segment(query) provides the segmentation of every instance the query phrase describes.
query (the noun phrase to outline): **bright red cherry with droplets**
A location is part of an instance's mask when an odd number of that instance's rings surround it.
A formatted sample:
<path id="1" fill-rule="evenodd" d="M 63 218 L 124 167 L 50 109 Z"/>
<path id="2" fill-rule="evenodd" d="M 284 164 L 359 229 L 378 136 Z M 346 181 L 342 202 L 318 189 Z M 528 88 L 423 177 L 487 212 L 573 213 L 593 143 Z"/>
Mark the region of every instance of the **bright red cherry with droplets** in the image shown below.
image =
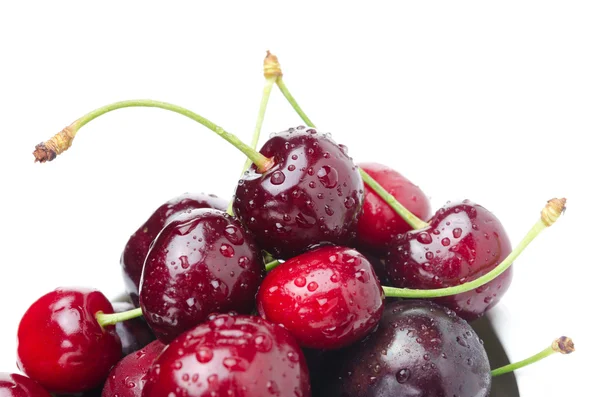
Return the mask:
<path id="1" fill-rule="evenodd" d="M 356 235 L 356 227 L 363 203 L 364 186 L 357 168 L 347 153 L 345 146 L 336 144 L 328 134 L 322 134 L 311 128 L 300 127 L 272 135 L 261 150 L 261 154 L 272 159 L 274 165 L 264 173 L 259 173 L 254 164 L 240 180 L 235 194 L 234 209 L 236 214 L 255 237 L 259 246 L 277 258 L 286 259 L 302 253 L 314 245 L 325 242 L 341 245 L 349 245 Z"/>
<path id="2" fill-rule="evenodd" d="M 121 344 L 114 326 L 101 327 L 96 319 L 96 312 L 113 313 L 112 303 L 100 292 L 95 290 L 79 288 L 60 288 L 45 295 L 32 304 L 21 320 L 18 330 L 18 368 L 49 391 L 59 393 L 77 393 L 92 389 L 103 382 L 111 368 L 121 357 Z"/>
<path id="3" fill-rule="evenodd" d="M 152 243 L 156 237 L 168 222 L 178 215 L 191 209 L 208 208 L 218 209 L 224 211 L 227 206 L 227 202 L 214 195 L 202 194 L 192 194 L 186 193 L 170 200 L 157 208 L 151 216 L 139 228 L 129 239 L 122 254 L 121 263 L 126 290 L 135 306 L 139 306 L 139 284 L 145 259 Z"/>
<path id="4" fill-rule="evenodd" d="M 112 369 L 104 385 L 102 392 L 102 397 L 141 397 L 143 388 L 146 383 L 148 376 L 148 372 L 153 362 L 166 347 L 162 342 L 155 340 L 143 348 L 130 354 L 124 358 L 116 365 Z"/>
<path id="5" fill-rule="evenodd" d="M 291 334 L 283 328 L 255 316 L 222 314 L 212 316 L 207 321 L 181 335 L 171 343 L 156 360 L 149 372 L 148 380 L 143 391 L 143 397 L 191 397 L 218 396 L 249 397 L 283 396 L 310 397 L 310 388 L 308 371 L 302 351 Z"/>
<path id="6" fill-rule="evenodd" d="M 512 248 L 508 236 L 500 222 L 491 212 L 481 206 L 466 200 L 461 203 L 447 204 L 432 217 L 427 228 L 412 231 L 398 236 L 390 246 L 386 266 L 390 282 L 396 287 L 416 289 L 435 289 L 458 285 L 476 279 L 489 272 L 501 263 L 510 253 Z M 512 266 L 496 278 L 475 290 L 433 300 L 451 309 L 461 317 L 470 321 L 480 316 L 496 304 L 508 289 L 512 278 Z"/>
<path id="7" fill-rule="evenodd" d="M 257 308 L 261 316 L 288 329 L 303 347 L 322 349 L 337 349 L 351 344 L 363 338 L 375 327 L 382 314 L 384 294 L 373 268 L 366 258 L 356 250 L 344 247 L 332 246 L 325 246 L 303 254 L 289 260 L 270 271 L 260 287 L 257 297 Z"/>
<path id="8" fill-rule="evenodd" d="M 157 338 L 154 335 L 143 317 L 137 317 L 115 324 L 116 331 L 121 341 L 123 358 L 133 352 L 141 349 Z M 134 306 L 128 302 L 113 302 L 112 305 L 115 313 L 125 312 L 134 309 Z"/>
<path id="9" fill-rule="evenodd" d="M 317 384 L 316 395 L 331 397 L 351 397 L 450 396 L 488 397 L 491 389 L 490 364 L 482 341 L 467 322 L 448 309 L 427 301 L 411 300 L 393 302 L 387 305 L 378 327 L 369 337 L 343 351 L 333 352 L 326 365 L 330 368 L 322 382 Z"/>
<path id="10" fill-rule="evenodd" d="M 0 396 L 5 397 L 52 397 L 49 393 L 36 382 L 29 378 L 18 374 L 0 373 Z"/>
<path id="11" fill-rule="evenodd" d="M 375 192 L 369 186 L 365 185 L 365 195 L 363 211 L 358 220 L 357 233 L 357 245 L 366 251 L 381 254 L 385 254 L 388 245 L 396 235 L 410 231 L 412 227 L 399 215 Z M 431 208 L 429 200 L 421 189 L 395 170 L 379 163 L 363 163 L 358 165 L 405 207 L 416 216 L 421 219 L 428 219 L 431 215 Z"/>
<path id="12" fill-rule="evenodd" d="M 225 312 L 233 310 L 239 313 L 250 313 L 254 307 L 254 298 L 264 274 L 264 266 L 261 254 L 252 237 L 238 221 L 224 212 L 212 209 L 197 209 L 185 213 L 170 222 L 157 237 L 148 254 L 144 267 L 140 289 L 140 305 L 146 320 L 156 336 L 164 343 L 168 343 L 183 332 L 206 320 L 207 316 L 214 312 Z"/>

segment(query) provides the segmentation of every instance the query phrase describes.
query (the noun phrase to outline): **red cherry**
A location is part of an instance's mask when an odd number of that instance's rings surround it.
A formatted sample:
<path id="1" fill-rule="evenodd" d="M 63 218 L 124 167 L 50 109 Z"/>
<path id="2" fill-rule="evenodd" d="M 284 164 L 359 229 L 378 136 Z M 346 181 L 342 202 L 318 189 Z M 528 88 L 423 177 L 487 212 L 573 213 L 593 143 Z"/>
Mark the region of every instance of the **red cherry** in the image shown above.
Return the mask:
<path id="1" fill-rule="evenodd" d="M 465 200 L 461 203 L 447 204 L 432 217 L 427 228 L 416 230 L 397 236 L 389 251 L 386 266 L 390 282 L 396 287 L 416 289 L 433 289 L 459 285 L 476 279 L 498 266 L 511 252 L 511 246 L 508 236 L 500 222 L 492 213 L 483 207 Z M 512 266 L 496 278 L 475 290 L 433 300 L 455 311 L 460 316 L 468 320 L 472 320 L 480 316 L 496 304 L 508 289 L 512 278 Z"/>
<path id="2" fill-rule="evenodd" d="M 262 257 L 252 238 L 237 220 L 223 212 L 211 209 L 197 209 L 181 215 L 166 226 L 156 239 L 148 254 L 144 268 L 140 290 L 140 303 L 145 318 L 155 335 L 164 343 L 168 343 L 180 334 L 206 320 L 207 316 L 214 312 L 224 312 L 232 310 L 242 313 L 250 313 L 254 307 L 254 298 L 264 274 L 264 266 Z"/>
<path id="3" fill-rule="evenodd" d="M 0 373 L 0 396 L 5 397 L 52 397 L 49 393 L 37 383 L 31 379 L 18 374 Z"/>
<path id="4" fill-rule="evenodd" d="M 121 358 L 121 344 L 114 326 L 100 327 L 95 316 L 97 312 L 112 313 L 113 309 L 107 298 L 99 291 L 81 288 L 73 289 L 60 288 L 45 295 L 32 304 L 23 317 L 18 327 L 18 365 L 21 370 L 49 391 L 61 393 L 76 393 L 91 389 L 103 382 L 112 366 Z"/>
<path id="5" fill-rule="evenodd" d="M 225 210 L 227 205 L 226 201 L 213 195 L 201 194 L 192 194 L 186 193 L 171 200 L 161 205 L 135 233 L 131 236 L 126 245 L 121 258 L 121 265 L 126 286 L 126 290 L 135 306 L 139 307 L 139 284 L 145 259 L 152 243 L 158 234 L 168 222 L 181 213 L 191 209 L 206 208 L 211 208 Z"/>
<path id="6" fill-rule="evenodd" d="M 366 251 L 383 254 L 387 251 L 387 246 L 397 235 L 414 229 L 399 215 L 375 192 L 369 186 L 365 184 L 365 199 L 362 213 L 358 220 L 357 239 L 357 244 Z M 431 215 L 431 208 L 429 200 L 425 195 L 422 190 L 396 171 L 386 166 L 376 163 L 361 163 L 360 168 L 372 177 L 389 193 L 393 196 L 411 212 L 421 219 L 428 219 Z"/>
<path id="7" fill-rule="evenodd" d="M 141 397 L 143 388 L 147 380 L 147 374 L 152 364 L 158 355 L 164 350 L 165 346 L 162 342 L 156 340 L 145 347 L 128 355 L 113 367 L 105 383 L 102 393 L 102 397 L 112 397 L 116 396 L 123 397 Z"/>
<path id="8" fill-rule="evenodd" d="M 261 285 L 257 297 L 257 308 L 261 316 L 288 329 L 303 347 L 321 349 L 336 349 L 352 344 L 367 335 L 376 325 L 383 312 L 383 292 L 372 266 L 362 254 L 350 248 L 325 246 L 293 258 L 278 266 L 269 273 Z"/>
<path id="9" fill-rule="evenodd" d="M 289 396 L 306 397 L 310 396 L 310 389 L 307 365 L 301 350 L 291 334 L 282 328 L 255 316 L 222 314 L 209 317 L 209 322 L 201 324 L 181 335 L 170 344 L 156 360 L 149 373 L 148 380 L 143 391 L 143 397 L 188 396 L 241 396 L 248 397 Z"/>
<path id="10" fill-rule="evenodd" d="M 234 202 L 234 211 L 257 240 L 258 245 L 278 258 L 285 259 L 300 254 L 316 244 L 327 242 L 339 245 L 349 245 L 356 234 L 356 226 L 363 202 L 364 187 L 357 168 L 347 154 L 345 147 L 337 144 L 326 134 L 319 134 L 316 130 L 299 127 L 272 136 L 260 150 L 263 155 L 273 159 L 274 165 L 264 173 L 258 173 L 254 164 L 239 182 Z"/>
<path id="11" fill-rule="evenodd" d="M 154 335 L 143 317 L 128 319 L 127 321 L 119 322 L 115 325 L 117 334 L 118 334 L 121 341 L 123 357 L 141 349 L 157 338 Z M 134 309 L 134 306 L 128 302 L 113 302 L 112 305 L 115 313 L 125 312 Z"/>

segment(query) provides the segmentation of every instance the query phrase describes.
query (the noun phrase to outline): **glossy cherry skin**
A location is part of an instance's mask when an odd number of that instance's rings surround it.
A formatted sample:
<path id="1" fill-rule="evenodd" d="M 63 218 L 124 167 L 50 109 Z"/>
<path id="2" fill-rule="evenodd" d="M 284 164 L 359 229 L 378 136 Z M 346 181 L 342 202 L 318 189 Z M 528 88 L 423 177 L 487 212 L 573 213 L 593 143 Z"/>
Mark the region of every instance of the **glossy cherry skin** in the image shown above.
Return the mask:
<path id="1" fill-rule="evenodd" d="M 0 373 L 0 396 L 5 397 L 52 397 L 49 393 L 36 382 L 29 378 L 18 374 Z"/>
<path id="2" fill-rule="evenodd" d="M 165 345 L 161 342 L 156 340 L 143 348 L 130 354 L 124 358 L 116 365 L 112 369 L 104 385 L 102 392 L 102 397 L 141 397 L 143 388 L 148 378 L 148 372 L 153 362 L 164 349 Z"/>
<path id="3" fill-rule="evenodd" d="M 412 300 L 393 302 L 387 305 L 377 330 L 364 340 L 339 354 L 335 363 L 329 363 L 331 370 L 329 380 L 319 384 L 325 389 L 319 391 L 314 395 L 326 397 L 382 397 L 415 396 L 425 397 L 454 396 L 484 397 L 489 395 L 491 386 L 490 364 L 482 343 L 468 323 L 453 312 L 432 302 Z"/>
<path id="4" fill-rule="evenodd" d="M 270 271 L 260 288 L 257 297 L 257 308 L 261 317 L 283 326 L 290 331 L 303 347 L 318 349 L 336 349 L 352 344 L 365 336 L 377 325 L 383 310 L 384 294 L 372 266 L 362 254 L 351 248 L 332 246 L 325 246 L 303 254 L 289 260 Z"/>
<path id="5" fill-rule="evenodd" d="M 363 202 L 364 186 L 357 168 L 347 153 L 345 146 L 336 144 L 328 134 L 319 134 L 315 129 L 298 128 L 272 135 L 261 150 L 262 154 L 274 160 L 274 166 L 264 173 L 258 173 L 254 165 L 244 174 L 237 187 L 234 203 L 235 213 L 255 237 L 260 247 L 280 259 L 286 259 L 297 255 L 317 244 L 328 242 L 338 245 L 349 245 L 356 235 L 356 226 Z"/>
<path id="6" fill-rule="evenodd" d="M 20 370 L 36 381 L 48 391 L 60 393 L 77 393 L 92 389 L 103 382 L 111 368 L 121 357 L 121 344 L 114 326 L 100 327 L 95 317 L 96 312 L 113 313 L 113 308 L 107 298 L 99 291 L 81 288 L 60 288 L 45 295 L 32 304 L 21 320 L 18 330 L 17 364 Z"/>
<path id="7" fill-rule="evenodd" d="M 138 351 L 156 339 L 154 335 L 143 317 L 139 317 L 115 324 L 117 334 L 118 334 L 121 341 L 122 349 L 122 355 L 126 356 L 133 352 Z M 128 311 L 134 309 L 134 306 L 128 302 L 113 302 L 112 305 L 115 313 Z"/>
<path id="8" fill-rule="evenodd" d="M 254 307 L 254 298 L 265 272 L 262 256 L 252 237 L 237 220 L 222 211 L 210 209 L 197 209 L 181 215 L 169 223 L 157 237 L 148 254 L 144 268 L 140 290 L 140 303 L 145 318 L 155 335 L 164 343 L 168 343 L 183 332 L 202 322 L 213 312 L 225 312 L 233 310 L 239 313 L 250 313 Z"/>
<path id="9" fill-rule="evenodd" d="M 357 245 L 362 249 L 375 253 L 385 255 L 387 247 L 396 235 L 413 230 L 400 216 L 369 187 L 365 184 L 365 195 L 363 211 L 358 221 L 357 234 Z M 411 212 L 421 219 L 428 219 L 431 215 L 430 201 L 421 189 L 395 170 L 379 163 L 363 163 L 358 165 L 374 179 L 389 193 Z"/>
<path id="10" fill-rule="evenodd" d="M 143 397 L 206 397 L 210 396 L 225 397 L 310 396 L 309 376 L 305 360 L 301 350 L 291 334 L 281 327 L 255 316 L 222 314 L 211 316 L 208 322 L 201 324 L 181 335 L 171 343 L 157 359 L 149 372 L 149 379 L 143 391 Z"/>
<path id="11" fill-rule="evenodd" d="M 224 211 L 228 205 L 226 201 L 214 195 L 186 193 L 170 200 L 157 208 L 144 224 L 131 236 L 126 245 L 121 257 L 121 263 L 126 290 L 135 306 L 139 308 L 139 284 L 145 259 L 152 243 L 158 234 L 168 222 L 178 215 L 191 209 L 206 208 L 212 208 Z"/>
<path id="12" fill-rule="evenodd" d="M 441 209 L 431 218 L 429 227 L 397 236 L 388 253 L 386 266 L 389 278 L 393 286 L 416 289 L 433 289 L 458 285 L 475 279 L 489 272 L 501 263 L 510 253 L 512 248 L 508 236 L 500 222 L 491 212 L 481 206 L 466 200 L 461 203 L 448 204 Z M 512 278 L 512 266 L 498 277 L 475 290 L 448 297 L 434 299 L 436 302 L 456 311 L 458 315 L 469 321 L 477 318 L 496 304 L 508 289 Z"/>

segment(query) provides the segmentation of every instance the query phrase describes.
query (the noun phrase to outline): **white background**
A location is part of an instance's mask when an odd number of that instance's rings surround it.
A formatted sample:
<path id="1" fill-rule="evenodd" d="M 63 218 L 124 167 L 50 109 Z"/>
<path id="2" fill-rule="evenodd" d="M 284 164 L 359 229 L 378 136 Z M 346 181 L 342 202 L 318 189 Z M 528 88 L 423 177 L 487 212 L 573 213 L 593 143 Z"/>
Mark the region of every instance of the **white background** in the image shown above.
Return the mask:
<path id="1" fill-rule="evenodd" d="M 112 297 L 123 290 L 118 261 L 129 235 L 164 201 L 185 191 L 203 191 L 231 197 L 244 157 L 206 129 L 185 118 L 156 109 L 129 109 L 109 114 L 81 129 L 72 149 L 51 164 L 33 164 L 32 148 L 93 108 L 125 98 L 153 98 L 189 107 L 249 141 L 263 84 L 262 59 L 267 48 L 279 55 L 287 84 L 314 122 L 347 146 L 356 161 L 378 161 L 391 165 L 422 187 L 436 209 L 447 200 L 469 198 L 491 210 L 502 220 L 515 245 L 536 219 L 547 198 L 567 196 L 570 204 L 565 217 L 533 243 L 516 263 L 514 284 L 503 300 L 501 335 L 513 359 L 521 359 L 543 348 L 562 333 L 574 337 L 578 351 L 567 357 L 555 357 L 519 373 L 524 397 L 586 395 L 598 355 L 595 325 L 598 308 L 598 149 L 600 90 L 600 10 L 592 1 L 417 2 L 399 5 L 366 2 L 360 7 L 349 3 L 257 2 L 211 5 L 177 2 L 37 2 L 4 2 L 0 6 L 0 310 L 0 371 L 15 371 L 15 333 L 21 315 L 36 298 L 60 285 L 96 286 Z M 261 142 L 271 133 L 302 123 L 274 89 Z"/>

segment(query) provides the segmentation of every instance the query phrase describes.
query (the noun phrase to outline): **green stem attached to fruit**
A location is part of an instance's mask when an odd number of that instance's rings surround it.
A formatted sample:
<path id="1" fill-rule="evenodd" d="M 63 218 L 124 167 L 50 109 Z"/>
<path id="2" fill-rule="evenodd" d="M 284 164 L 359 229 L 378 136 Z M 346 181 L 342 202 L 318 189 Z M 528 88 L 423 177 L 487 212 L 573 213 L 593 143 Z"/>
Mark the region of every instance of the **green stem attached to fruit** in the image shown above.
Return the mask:
<path id="1" fill-rule="evenodd" d="M 41 162 L 51 161 L 57 156 L 69 148 L 79 129 L 91 121 L 102 115 L 115 110 L 131 107 L 153 107 L 171 111 L 185 116 L 203 125 L 214 132 L 234 146 L 243 153 L 256 165 L 259 172 L 263 172 L 271 168 L 273 164 L 273 160 L 264 156 L 251 147 L 242 142 L 238 137 L 226 131 L 211 121 L 185 108 L 169 103 L 145 99 L 130 100 L 113 103 L 99 108 L 83 116 L 64 129 L 49 140 L 37 145 L 34 152 L 35 160 Z"/>
<path id="2" fill-rule="evenodd" d="M 564 211 L 566 202 L 566 199 L 555 199 L 549 200 L 541 214 L 540 218 L 517 246 L 499 265 L 489 272 L 475 280 L 455 286 L 437 289 L 423 290 L 390 287 L 384 286 L 383 289 L 386 297 L 407 298 L 435 298 L 455 295 L 473 290 L 489 282 L 500 275 L 510 267 L 513 262 L 534 239 L 545 229 L 553 224 Z"/>
<path id="3" fill-rule="evenodd" d="M 120 322 L 136 318 L 142 316 L 142 312 L 141 308 L 137 308 L 128 311 L 116 313 L 108 314 L 101 312 L 96 313 L 96 318 L 102 329 L 108 325 L 114 325 Z"/>
<path id="4" fill-rule="evenodd" d="M 543 359 L 555 353 L 568 354 L 572 353 L 575 349 L 573 341 L 569 337 L 562 336 L 554 341 L 550 346 L 538 353 L 528 358 L 518 362 L 509 364 L 491 371 L 493 377 L 505 374 L 527 366 Z"/>

